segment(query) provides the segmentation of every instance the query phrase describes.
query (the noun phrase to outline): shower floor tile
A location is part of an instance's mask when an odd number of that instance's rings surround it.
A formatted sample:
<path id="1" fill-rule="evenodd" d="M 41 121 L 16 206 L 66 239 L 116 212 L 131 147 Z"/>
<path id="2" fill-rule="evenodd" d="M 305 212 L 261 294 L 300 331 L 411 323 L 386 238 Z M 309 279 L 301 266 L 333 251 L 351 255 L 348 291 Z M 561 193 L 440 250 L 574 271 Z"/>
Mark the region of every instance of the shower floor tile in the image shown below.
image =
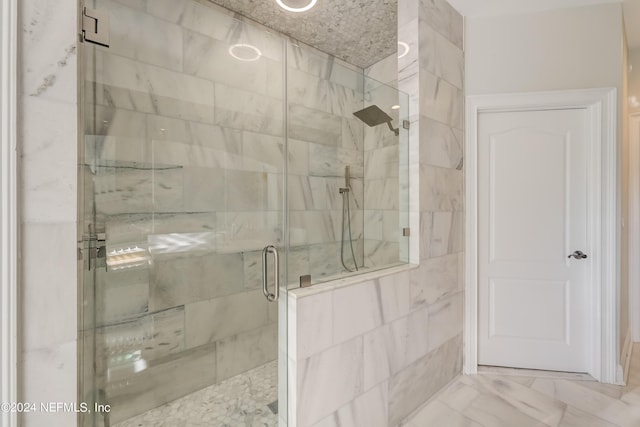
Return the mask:
<path id="1" fill-rule="evenodd" d="M 276 401 L 278 396 L 277 383 L 277 360 L 267 364 L 191 394 L 117 424 L 113 427 L 162 427 L 166 426 L 205 427 L 236 427 L 240 426 L 255 427 L 276 427 L 278 423 L 278 416 L 268 406 Z"/>

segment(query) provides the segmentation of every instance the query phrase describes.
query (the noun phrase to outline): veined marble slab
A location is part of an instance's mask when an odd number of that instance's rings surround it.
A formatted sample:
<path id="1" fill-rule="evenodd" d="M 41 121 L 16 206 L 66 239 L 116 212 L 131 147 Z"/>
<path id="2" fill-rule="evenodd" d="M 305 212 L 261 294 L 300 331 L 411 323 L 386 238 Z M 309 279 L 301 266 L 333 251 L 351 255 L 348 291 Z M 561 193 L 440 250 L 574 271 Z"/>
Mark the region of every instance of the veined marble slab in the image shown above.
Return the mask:
<path id="1" fill-rule="evenodd" d="M 151 314 L 122 323 L 97 329 L 96 334 L 96 368 L 99 372 L 110 371 L 109 381 L 116 381 L 129 376 L 135 371 L 134 360 L 142 360 L 147 364 L 155 360 L 184 351 L 184 306 L 173 309 Z"/>
<path id="2" fill-rule="evenodd" d="M 459 291 L 458 272 L 458 255 L 454 254 L 436 258 L 423 260 L 418 269 L 411 271 L 411 301 L 412 307 L 416 308 L 425 305 L 433 304 Z"/>
<path id="3" fill-rule="evenodd" d="M 345 404 L 351 401 L 362 392 L 362 385 L 363 377 L 361 360 L 363 351 L 362 338 L 359 337 L 298 362 L 297 371 L 297 386 L 296 390 L 298 402 L 297 427 L 310 426 L 324 418 Z"/>
<path id="4" fill-rule="evenodd" d="M 246 332 L 265 326 L 269 323 L 268 314 L 268 303 L 262 294 L 262 289 L 248 291 L 213 299 L 194 302 L 186 305 L 185 310 L 186 348 L 193 348 L 222 340 L 241 333 Z"/>
<path id="5" fill-rule="evenodd" d="M 265 96 L 257 93 L 239 89 L 215 82 L 215 110 L 214 114 L 215 122 L 219 126 L 256 132 L 277 136 L 283 135 L 283 105 L 281 100 Z"/>
<path id="6" fill-rule="evenodd" d="M 355 426 L 380 427 L 387 427 L 388 411 L 388 383 L 383 383 L 364 393 L 328 417 L 317 423 L 312 427 L 332 427 Z"/>
<path id="7" fill-rule="evenodd" d="M 342 135 L 342 117 L 317 110 L 310 109 L 301 105 L 292 104 L 289 108 L 289 136 L 295 139 L 332 146 L 336 146 L 340 143 Z"/>
<path id="8" fill-rule="evenodd" d="M 204 301 L 216 297 L 238 293 L 244 291 L 242 257 L 240 253 L 233 254 L 213 254 L 201 256 L 189 256 L 185 258 L 179 257 L 160 260 L 154 262 L 151 272 L 150 297 L 150 309 L 155 310 L 178 306 L 197 301 Z"/>
<path id="9" fill-rule="evenodd" d="M 278 324 L 273 323 L 264 327 L 225 338 L 217 342 L 217 380 L 219 381 L 227 379 L 243 373 L 249 370 L 273 361 L 277 358 L 278 336 Z"/>
<path id="10" fill-rule="evenodd" d="M 141 316 L 149 311 L 149 268 L 128 269 L 108 272 L 103 268 L 96 269 L 96 279 L 95 312 L 97 326 L 102 326 Z"/>
<path id="11" fill-rule="evenodd" d="M 112 105 L 127 109 L 142 110 L 149 110 L 158 114 L 179 118 L 191 117 L 199 121 L 212 121 L 214 86 L 212 82 L 184 74 L 146 64 L 106 52 L 96 51 L 95 60 L 95 69 L 90 68 L 86 71 L 90 80 L 99 84 L 96 100 L 107 105 Z M 111 92 L 111 88 L 116 88 L 116 93 Z M 109 104 L 101 100 L 106 98 Z M 135 106 L 139 108 L 125 108 Z"/>
<path id="12" fill-rule="evenodd" d="M 389 394 L 390 405 L 389 414 L 389 425 L 395 425 L 406 417 L 453 379 L 460 373 L 462 365 L 462 356 L 461 352 L 462 340 L 459 335 L 404 369 L 391 378 L 389 384 L 390 389 Z"/>
<path id="13" fill-rule="evenodd" d="M 119 382 L 108 383 L 106 390 L 107 401 L 113 406 L 109 417 L 114 424 L 210 385 L 216 382 L 216 366 L 215 347 L 209 346 L 185 352 L 179 353 L 169 360 L 150 365 L 145 369 L 126 379 Z M 177 377 L 181 381 L 176 381 Z"/>
<path id="14" fill-rule="evenodd" d="M 97 7 L 110 15 L 110 52 L 130 58 L 142 63 L 146 63 L 177 71 L 182 71 L 183 65 L 183 31 L 179 26 L 153 16 L 140 10 L 131 7 L 125 2 L 120 3 L 108 0 L 99 0 Z M 133 44 L 131 40 L 137 41 Z"/>
<path id="15" fill-rule="evenodd" d="M 432 183 L 429 186 L 425 185 L 420 186 L 420 211 L 460 211 L 464 209 L 463 179 L 463 175 L 462 171 L 452 169 L 435 167 L 426 165 L 420 165 L 420 171 L 421 181 Z"/>

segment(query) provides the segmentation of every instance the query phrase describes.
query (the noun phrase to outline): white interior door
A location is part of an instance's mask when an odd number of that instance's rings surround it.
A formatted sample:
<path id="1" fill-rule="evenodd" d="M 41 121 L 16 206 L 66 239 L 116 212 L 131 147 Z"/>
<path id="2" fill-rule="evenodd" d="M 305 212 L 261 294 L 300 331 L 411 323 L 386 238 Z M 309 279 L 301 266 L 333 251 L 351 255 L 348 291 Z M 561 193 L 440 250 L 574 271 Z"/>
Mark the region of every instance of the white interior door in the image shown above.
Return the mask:
<path id="1" fill-rule="evenodd" d="M 482 365 L 579 372 L 587 372 L 589 367 L 589 259 L 569 257 L 575 251 L 583 251 L 588 257 L 590 245 L 587 223 L 587 109 L 556 110 L 481 113 L 478 118 L 478 298 L 478 362 Z"/>

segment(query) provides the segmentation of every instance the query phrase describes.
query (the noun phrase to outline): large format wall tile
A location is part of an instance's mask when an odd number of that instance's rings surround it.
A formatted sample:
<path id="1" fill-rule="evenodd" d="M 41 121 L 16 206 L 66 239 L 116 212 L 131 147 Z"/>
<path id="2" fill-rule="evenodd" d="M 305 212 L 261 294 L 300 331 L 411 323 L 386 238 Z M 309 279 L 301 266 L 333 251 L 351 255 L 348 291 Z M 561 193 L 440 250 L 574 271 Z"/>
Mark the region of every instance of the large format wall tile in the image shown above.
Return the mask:
<path id="1" fill-rule="evenodd" d="M 97 326 L 112 324 L 139 316 L 149 312 L 149 268 L 140 267 L 140 268 L 111 271 L 106 271 L 102 268 L 96 271 L 95 284 L 95 306 L 90 309 L 95 310 Z"/>
<path id="2" fill-rule="evenodd" d="M 235 155 L 240 155 L 242 146 L 241 132 L 234 129 L 220 127 L 204 123 L 182 120 L 177 118 L 155 115 L 146 115 L 147 136 L 151 142 L 150 149 L 155 156 L 161 155 L 166 149 L 166 145 L 155 145 L 162 141 L 185 144 L 184 149 L 201 147 L 216 151 L 216 155 L 222 157 L 223 163 L 219 160 L 215 163 L 199 163 L 175 160 L 157 161 L 159 163 L 177 163 L 182 165 L 201 166 L 209 166 L 213 167 L 218 165 L 239 166 L 240 164 L 229 164 L 228 156 Z"/>
<path id="3" fill-rule="evenodd" d="M 112 326 L 106 326 L 96 330 L 96 367 L 98 372 L 108 370 L 113 373 L 109 380 L 116 380 L 119 376 L 117 371 L 124 372 L 126 377 L 130 372 L 127 368 L 133 364 L 130 355 L 134 354 L 146 362 L 154 361 L 167 356 L 181 352 L 185 349 L 185 337 L 184 333 L 185 319 L 185 311 L 183 306 L 139 318 Z"/>
<path id="4" fill-rule="evenodd" d="M 429 307 L 429 317 L 427 333 L 429 338 L 428 343 L 428 350 L 430 351 L 439 347 L 444 343 L 454 337 L 462 333 L 463 325 L 463 292 L 459 292 Z"/>
<path id="5" fill-rule="evenodd" d="M 186 348 L 192 348 L 207 344 L 264 326 L 268 323 L 268 303 L 262 294 L 262 289 L 249 292 L 244 292 L 224 297 L 195 302 L 186 305 L 185 312 Z"/>
<path id="6" fill-rule="evenodd" d="M 294 104 L 289 107 L 289 136 L 295 139 L 332 146 L 337 146 L 342 136 L 342 118 L 334 115 L 317 110 L 310 109 L 303 106 Z"/>
<path id="7" fill-rule="evenodd" d="M 77 368 L 76 359 L 78 351 L 75 340 L 63 344 L 50 346 L 23 352 L 21 359 L 21 365 L 25 368 L 21 377 L 22 398 L 35 403 L 39 406 L 41 402 L 64 402 L 69 404 L 77 400 Z M 77 414 L 73 412 L 61 412 L 51 413 L 36 411 L 24 414 L 21 421 L 24 426 L 65 426 L 76 425 Z"/>
<path id="8" fill-rule="evenodd" d="M 90 117 L 85 117 L 85 162 L 89 164 L 103 160 L 120 160 L 146 162 L 149 158 L 149 147 L 146 130 L 146 115 L 137 112 L 106 106 L 96 105 L 94 112 Z"/>
<path id="9" fill-rule="evenodd" d="M 383 383 L 378 386 L 364 393 L 328 417 L 317 423 L 312 427 L 332 427 L 355 426 L 380 427 L 388 427 L 387 421 L 388 417 L 388 383 Z"/>
<path id="10" fill-rule="evenodd" d="M 284 173 L 284 139 L 281 137 L 275 137 L 253 132 L 244 131 L 242 134 L 242 169 L 248 171 L 279 173 Z M 297 164 L 294 166 L 290 163 L 297 163 L 298 158 L 305 153 L 300 151 L 300 146 L 289 141 L 290 170 L 300 170 L 305 167 Z"/>
<path id="11" fill-rule="evenodd" d="M 421 19 L 428 25 L 433 28 L 447 39 L 460 48 L 462 48 L 463 38 L 463 20 L 461 15 L 445 0 L 420 0 L 418 3 L 420 8 L 419 15 Z"/>
<path id="12" fill-rule="evenodd" d="M 253 92 L 232 87 L 215 82 L 215 109 L 214 116 L 216 125 L 233 128 L 279 136 L 283 134 L 283 110 L 282 101 Z"/>
<path id="13" fill-rule="evenodd" d="M 295 346 L 290 349 L 291 356 L 293 356 L 298 360 L 302 360 L 310 356 L 328 348 L 333 345 L 333 292 L 327 292 L 305 298 L 299 298 L 295 300 L 295 304 L 290 302 L 295 313 L 295 316 L 290 316 L 290 320 L 296 322 L 290 326 L 295 326 Z"/>
<path id="14" fill-rule="evenodd" d="M 380 292 L 374 284 L 370 282 L 366 282 L 355 285 L 333 291 L 333 343 L 339 343 L 348 340 L 375 328 L 381 325 L 383 320 L 382 315 L 382 304 Z M 357 306 L 361 308 L 357 312 L 352 309 Z"/>
<path id="15" fill-rule="evenodd" d="M 61 307 L 67 307 L 77 300 L 77 286 L 68 286 L 70 277 L 76 277 L 77 263 L 75 259 L 60 260 L 57 256 L 58 252 L 75 253 L 76 249 L 73 238 L 67 238 L 75 235 L 75 224 L 50 224 L 36 223 L 24 228 L 22 232 L 22 244 L 30 250 L 30 255 L 22 260 L 23 274 L 22 280 L 31 285 L 23 287 L 21 297 L 29 303 L 24 305 L 21 312 L 22 334 L 22 348 L 26 351 L 46 349 L 76 340 L 77 316 L 61 316 L 59 311 Z M 44 286 L 34 286 L 40 283 Z"/>
<path id="16" fill-rule="evenodd" d="M 435 44 L 436 53 L 438 60 L 435 66 L 435 74 L 460 89 L 463 89 L 464 75 L 464 53 L 460 46 L 437 33 Z"/>
<path id="17" fill-rule="evenodd" d="M 111 100 L 120 96 L 128 99 L 115 105 L 125 108 L 133 102 L 140 108 L 144 108 L 145 104 L 151 107 L 146 111 L 177 118 L 187 118 L 210 123 L 213 119 L 213 104 L 214 84 L 210 81 L 139 62 L 100 50 L 96 50 L 96 70 L 86 70 L 90 80 L 100 84 L 102 91 L 98 95 L 106 97 Z M 118 93 L 111 93 L 110 87 L 115 88 Z M 127 108 L 137 110 L 139 108 Z"/>
<path id="18" fill-rule="evenodd" d="M 221 381 L 277 359 L 278 325 L 273 323 L 267 326 L 247 332 L 243 332 L 223 339 L 217 342 L 217 381 Z"/>
<path id="19" fill-rule="evenodd" d="M 185 73 L 197 76 L 229 86 L 243 89 L 247 91 L 268 95 L 268 86 L 277 82 L 268 80 L 269 74 L 267 70 L 271 67 L 276 67 L 281 71 L 282 65 L 267 58 L 262 57 L 255 61 L 240 61 L 234 58 L 228 53 L 229 46 L 226 42 L 222 42 L 201 35 L 197 33 L 186 31 L 185 36 L 184 69 Z M 272 77 L 276 77 L 274 72 Z"/>
<path id="20" fill-rule="evenodd" d="M 145 369 L 135 373 L 122 381 L 110 383 L 106 390 L 106 397 L 111 407 L 111 422 L 116 423 L 183 396 L 212 384 L 216 382 L 216 363 L 215 346 L 206 346 L 187 352 L 178 353 L 177 357 L 151 364 Z"/>
<path id="21" fill-rule="evenodd" d="M 389 425 L 395 426 L 459 374 L 462 364 L 462 339 L 459 335 L 404 369 L 392 377 L 389 382 Z"/>
<path id="22" fill-rule="evenodd" d="M 287 76 L 287 89 L 288 101 L 292 104 L 302 105 L 308 108 L 325 112 L 330 112 L 328 107 L 329 99 L 328 100 L 329 85 L 328 81 L 300 71 L 294 68 L 289 68 Z"/>
<path id="23" fill-rule="evenodd" d="M 23 220 L 29 222 L 38 222 L 57 223 L 76 218 L 77 195 L 75 190 L 77 186 L 77 161 L 75 150 L 71 151 L 64 143 L 69 136 L 77 131 L 75 120 L 70 122 L 67 118 L 76 115 L 76 106 L 71 104 L 54 105 L 50 102 L 37 97 L 24 97 L 23 108 L 29 113 L 23 118 L 25 130 L 22 138 L 26 141 L 21 148 L 23 176 L 21 184 L 22 198 Z M 51 122 L 53 126 L 44 126 Z"/>
<path id="24" fill-rule="evenodd" d="M 163 166 L 154 170 L 137 168 L 114 166 L 98 166 L 93 180 L 96 212 L 100 215 L 115 215 L 129 213 L 166 212 L 182 211 L 184 186 L 182 168 L 171 165 Z"/>
<path id="25" fill-rule="evenodd" d="M 449 83 L 443 79 L 426 72 L 420 75 L 420 95 L 424 108 L 424 116 L 456 128 L 461 129 L 462 128 L 464 97 L 463 92 L 458 88 Z"/>
<path id="26" fill-rule="evenodd" d="M 421 145 L 420 150 L 420 164 L 459 169 L 462 167 L 463 147 L 463 132 L 427 117 L 422 117 L 420 123 L 420 133 L 425 136 L 424 141 Z"/>
<path id="27" fill-rule="evenodd" d="M 458 292 L 459 288 L 458 273 L 458 254 L 454 254 L 436 258 L 423 260 L 418 268 L 411 271 L 411 306 L 415 308 L 425 305 L 433 304 L 446 297 Z"/>
<path id="28" fill-rule="evenodd" d="M 242 280 L 243 267 L 241 254 L 217 254 L 161 259 L 154 261 L 151 275 L 150 298 L 150 306 L 152 310 L 174 307 L 197 301 L 202 301 L 221 296 L 242 292 L 244 288 Z"/>
<path id="29" fill-rule="evenodd" d="M 55 1 L 41 0 L 21 0 L 19 4 L 22 36 L 19 57 L 21 68 L 20 90 L 27 100 L 37 98 L 51 102 L 49 113 L 54 114 L 64 103 L 68 107 L 77 103 L 77 38 L 78 6 L 73 2 L 61 4 Z M 71 126 L 76 123 L 77 115 L 65 115 L 66 120 L 51 120 L 58 125 Z M 34 110 L 27 108 L 25 117 L 33 117 Z M 29 144 L 37 141 L 28 137 L 25 141 Z M 73 144 L 69 141 L 68 149 L 76 146 L 74 138 Z M 41 126 L 43 130 L 51 127 Z"/>
<path id="30" fill-rule="evenodd" d="M 21 232 L 20 255 L 20 320 L 17 376 L 20 387 L 18 399 L 25 402 L 75 402 L 78 395 L 77 295 L 78 291 L 77 230 L 79 193 L 78 178 L 78 131 L 82 129 L 82 123 L 78 123 L 78 90 L 77 36 L 78 6 L 76 2 L 58 2 L 46 0 L 22 0 L 17 3 L 17 27 L 10 31 L 19 38 L 18 62 L 19 76 L 18 98 L 20 119 L 17 123 L 20 199 L 18 224 Z M 27 427 L 44 425 L 55 427 L 75 425 L 77 413 L 18 413 L 20 425 Z"/>
<path id="31" fill-rule="evenodd" d="M 352 118 L 354 112 L 362 109 L 364 99 L 361 91 L 354 90 L 339 84 L 328 83 L 328 109 L 331 113 L 348 118 Z M 359 71 L 360 75 L 363 71 Z"/>
<path id="32" fill-rule="evenodd" d="M 226 178 L 224 169 L 205 167 L 188 167 L 183 170 L 184 187 L 183 202 L 183 208 L 176 206 L 176 211 L 183 210 L 187 212 L 212 212 L 222 210 L 227 206 L 225 202 L 226 188 Z"/>
<path id="33" fill-rule="evenodd" d="M 310 426 L 327 416 L 359 395 L 363 390 L 362 354 L 363 350 L 362 337 L 358 337 L 303 360 L 298 361 L 297 372 L 297 400 L 298 412 L 297 427 L 303 427 Z"/>
<path id="34" fill-rule="evenodd" d="M 432 185 L 424 185 L 420 187 L 420 205 L 421 211 L 459 211 L 463 210 L 463 172 L 455 169 L 439 168 L 426 165 L 420 165 L 421 178 Z"/>
<path id="35" fill-rule="evenodd" d="M 400 251 L 399 242 L 393 242 L 370 240 L 364 240 L 365 260 L 365 265 L 381 266 L 393 264 L 399 262 Z"/>
<path id="36" fill-rule="evenodd" d="M 110 52 L 116 54 L 130 58 L 142 63 L 146 63 L 177 71 L 182 71 L 183 65 L 183 33 L 180 27 L 145 13 L 112 1 L 101 0 L 100 9 L 110 14 Z M 136 43 L 131 43 L 131 40 L 136 40 Z"/>

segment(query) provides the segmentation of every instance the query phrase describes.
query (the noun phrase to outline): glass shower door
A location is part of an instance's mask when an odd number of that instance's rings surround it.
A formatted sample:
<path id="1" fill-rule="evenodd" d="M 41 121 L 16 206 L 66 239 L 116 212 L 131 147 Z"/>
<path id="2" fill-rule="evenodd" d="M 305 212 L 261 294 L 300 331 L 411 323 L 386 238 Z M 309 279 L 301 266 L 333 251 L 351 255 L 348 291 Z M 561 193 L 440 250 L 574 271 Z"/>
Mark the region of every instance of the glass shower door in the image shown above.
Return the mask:
<path id="1" fill-rule="evenodd" d="M 84 162 L 80 165 L 84 189 L 84 282 L 82 288 L 81 398 L 93 412 L 83 415 L 84 426 L 184 425 L 191 419 L 209 425 L 287 425 L 286 348 L 286 305 L 287 249 L 285 235 L 285 168 L 284 41 L 280 37 L 239 21 L 223 9 L 192 0 L 130 2 L 111 0 L 92 0 L 85 5 L 109 16 L 110 47 L 83 44 L 84 74 Z M 275 251 L 279 251 L 280 297 L 274 302 L 275 289 Z M 263 267 L 267 268 L 267 290 L 263 288 Z"/>

